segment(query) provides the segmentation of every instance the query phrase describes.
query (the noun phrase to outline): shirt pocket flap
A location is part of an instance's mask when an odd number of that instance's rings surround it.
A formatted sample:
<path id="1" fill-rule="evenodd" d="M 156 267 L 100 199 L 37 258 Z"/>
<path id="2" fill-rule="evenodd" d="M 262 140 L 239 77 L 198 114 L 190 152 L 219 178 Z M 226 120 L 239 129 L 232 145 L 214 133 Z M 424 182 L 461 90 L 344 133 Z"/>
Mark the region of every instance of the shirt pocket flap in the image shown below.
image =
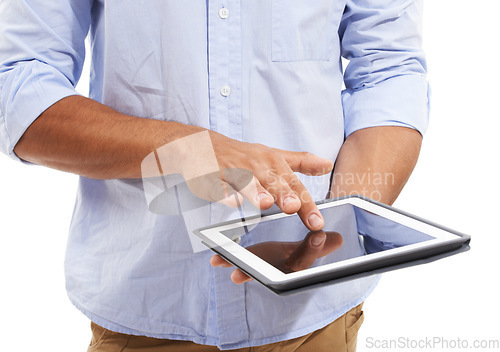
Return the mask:
<path id="1" fill-rule="evenodd" d="M 335 40 L 335 36 L 338 36 L 338 27 L 344 7 L 337 5 L 342 2 L 327 0 L 316 0 L 313 2 L 306 0 L 272 0 L 272 61 L 277 62 L 302 61 L 329 61 L 332 56 Z"/>

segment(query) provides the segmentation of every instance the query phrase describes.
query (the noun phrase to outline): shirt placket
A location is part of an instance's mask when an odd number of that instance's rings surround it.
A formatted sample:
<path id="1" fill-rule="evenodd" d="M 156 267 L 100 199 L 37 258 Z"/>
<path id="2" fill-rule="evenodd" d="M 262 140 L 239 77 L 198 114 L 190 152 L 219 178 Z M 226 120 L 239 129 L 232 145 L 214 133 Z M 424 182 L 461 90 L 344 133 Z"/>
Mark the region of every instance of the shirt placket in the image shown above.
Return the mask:
<path id="1" fill-rule="evenodd" d="M 240 0 L 217 0 L 208 2 L 208 55 L 209 59 L 208 68 L 209 74 L 210 128 L 231 138 L 241 140 L 242 136 L 241 101 L 242 94 L 241 89 L 241 63 L 241 33 Z"/>
<path id="2" fill-rule="evenodd" d="M 241 33 L 240 0 L 209 0 L 208 5 L 208 58 L 210 117 L 210 128 L 228 137 L 238 140 L 242 140 L 241 99 Z M 230 281 L 230 270 L 218 268 L 213 271 L 213 277 L 215 301 L 215 310 L 220 345 L 229 345 L 239 342 L 248 340 L 248 327 L 246 318 L 245 291 L 244 285 L 237 285 Z M 217 207 L 211 207 L 212 213 L 212 222 L 220 220 L 217 211 Z"/>

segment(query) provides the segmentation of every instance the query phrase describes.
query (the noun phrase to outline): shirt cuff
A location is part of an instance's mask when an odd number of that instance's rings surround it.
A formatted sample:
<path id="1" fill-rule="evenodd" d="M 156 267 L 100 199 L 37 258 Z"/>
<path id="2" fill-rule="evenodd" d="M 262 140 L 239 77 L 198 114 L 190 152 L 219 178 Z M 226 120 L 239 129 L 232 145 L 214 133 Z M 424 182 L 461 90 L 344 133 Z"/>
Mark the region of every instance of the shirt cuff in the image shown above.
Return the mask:
<path id="1" fill-rule="evenodd" d="M 0 151 L 17 161 L 25 162 L 14 153 L 14 148 L 28 127 L 49 107 L 65 97 L 78 94 L 70 80 L 55 68 L 39 61 L 33 60 L 18 64 L 13 69 L 0 73 Z"/>
<path id="2" fill-rule="evenodd" d="M 424 135 L 428 127 L 429 115 L 429 90 L 428 83 L 425 76 L 415 75 L 403 75 L 388 79 L 372 87 L 355 90 L 351 89 L 347 89 L 342 92 L 342 100 L 344 112 L 344 128 L 346 137 L 357 130 L 370 127 L 383 126 L 400 126 L 412 128 Z"/>

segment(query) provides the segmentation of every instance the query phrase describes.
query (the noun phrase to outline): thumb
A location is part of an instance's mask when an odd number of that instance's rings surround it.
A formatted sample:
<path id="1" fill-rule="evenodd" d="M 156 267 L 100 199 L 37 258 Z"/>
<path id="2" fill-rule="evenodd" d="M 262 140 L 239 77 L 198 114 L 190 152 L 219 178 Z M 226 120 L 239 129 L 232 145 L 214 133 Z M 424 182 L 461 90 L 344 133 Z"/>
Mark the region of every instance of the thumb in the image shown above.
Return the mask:
<path id="1" fill-rule="evenodd" d="M 322 158 L 311 153 L 307 152 L 301 152 L 281 151 L 287 162 L 292 170 L 307 175 L 317 176 L 326 174 L 332 171 L 334 166 L 333 161 L 328 159 Z"/>

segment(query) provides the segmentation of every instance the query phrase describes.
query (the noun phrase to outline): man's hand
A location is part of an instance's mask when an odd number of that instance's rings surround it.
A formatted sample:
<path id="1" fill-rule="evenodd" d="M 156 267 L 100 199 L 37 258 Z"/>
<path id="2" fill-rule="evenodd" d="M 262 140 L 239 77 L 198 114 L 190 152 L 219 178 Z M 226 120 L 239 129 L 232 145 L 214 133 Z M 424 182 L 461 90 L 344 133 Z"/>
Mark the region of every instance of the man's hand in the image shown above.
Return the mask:
<path id="1" fill-rule="evenodd" d="M 218 176 L 219 180 L 211 180 L 210 184 L 217 186 L 221 189 L 231 189 L 228 195 L 234 194 L 233 189 L 234 184 L 233 180 L 238 178 L 232 170 L 247 170 L 253 177 L 250 187 L 234 187 L 237 191 L 259 209 L 268 209 L 274 202 L 284 213 L 297 213 L 309 230 L 320 230 L 324 224 L 322 216 L 307 190 L 294 173 L 298 172 L 309 175 L 322 175 L 331 172 L 333 168 L 333 162 L 305 152 L 294 152 L 271 148 L 262 145 L 242 142 L 231 139 L 215 132 L 210 131 L 210 139 L 217 161 L 220 173 L 213 173 L 210 177 Z M 200 168 L 197 164 L 193 164 L 197 157 L 188 155 L 184 158 L 183 175 L 190 174 L 189 168 Z"/>
<path id="2" fill-rule="evenodd" d="M 308 192 L 295 175 L 294 171 L 314 175 L 322 175 L 332 171 L 333 162 L 307 153 L 292 152 L 275 149 L 256 144 L 240 142 L 200 127 L 181 124 L 176 122 L 146 119 L 125 115 L 92 100 L 78 96 L 70 96 L 59 101 L 45 111 L 27 130 L 15 148 L 16 155 L 27 161 L 91 178 L 103 179 L 124 178 L 139 178 L 144 175 L 141 169 L 141 162 L 153 151 L 159 151 L 165 146 L 201 132 L 209 135 L 209 143 L 216 156 L 214 173 L 220 185 L 231 187 L 224 181 L 230 178 L 220 172 L 237 169 L 249 171 L 254 178 L 253 187 L 237 190 L 260 209 L 269 208 L 274 202 L 286 213 L 298 212 L 307 227 L 311 230 L 320 230 L 324 223 L 321 215 Z M 192 179 L 191 175 L 200 169 L 205 160 L 198 149 L 190 149 L 190 144 L 181 144 L 176 152 L 166 156 L 167 161 L 162 166 L 172 167 L 172 170 L 162 170 L 165 174 L 181 172 L 187 181 Z"/>
<path id="3" fill-rule="evenodd" d="M 303 241 L 293 242 L 278 242 L 274 241 L 259 243 L 245 248 L 278 269 L 286 273 L 294 272 L 306 269 L 312 265 L 316 259 L 327 255 L 341 247 L 343 243 L 343 238 L 338 232 L 310 231 Z M 234 283 L 239 284 L 252 280 L 251 278 L 239 269 L 235 269 L 231 275 L 231 278 Z M 218 255 L 214 255 L 211 260 L 211 264 L 216 267 L 229 267 L 233 266 Z"/>

